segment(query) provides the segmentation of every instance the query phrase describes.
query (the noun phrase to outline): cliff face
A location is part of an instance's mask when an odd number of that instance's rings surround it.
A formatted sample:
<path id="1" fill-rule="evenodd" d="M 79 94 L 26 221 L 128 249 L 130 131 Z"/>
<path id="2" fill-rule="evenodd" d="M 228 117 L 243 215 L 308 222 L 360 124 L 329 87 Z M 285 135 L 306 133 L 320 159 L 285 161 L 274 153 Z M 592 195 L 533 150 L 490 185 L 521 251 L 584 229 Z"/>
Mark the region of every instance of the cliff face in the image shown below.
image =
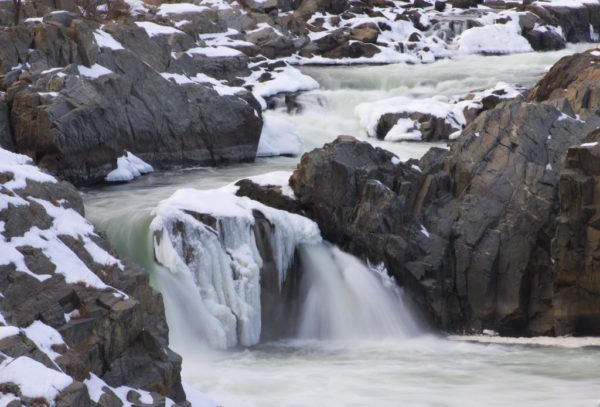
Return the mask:
<path id="1" fill-rule="evenodd" d="M 383 261 L 389 270 L 431 317 L 433 323 L 443 330 L 457 332 L 491 329 L 506 335 L 534 335 L 597 334 L 600 328 L 598 276 L 595 254 L 597 247 L 596 212 L 600 209 L 595 190 L 597 174 L 598 133 L 594 130 L 599 124 L 596 82 L 586 80 L 592 75 L 587 69 L 574 73 L 565 91 L 562 80 L 552 86 L 552 79 L 568 76 L 563 70 L 584 62 L 593 68 L 598 57 L 595 50 L 560 61 L 531 93 L 532 101 L 541 88 L 555 88 L 552 98 L 536 102 L 508 101 L 482 114 L 469 125 L 449 150 L 433 149 L 421 159 L 402 163 L 392 154 L 346 136 L 304 155 L 290 181 L 299 203 L 298 211 L 304 211 L 318 223 L 325 238 L 356 254 L 375 262 Z M 282 204 L 262 187 L 247 185 L 241 192 L 273 205 Z"/>
<path id="2" fill-rule="evenodd" d="M 114 257 L 108 244 L 83 217 L 83 205 L 78 193 L 69 183 L 61 182 L 32 166 L 29 158 L 0 149 L 0 341 L 0 379 L 3 401 L 19 400 L 23 405 L 53 404 L 66 406 L 119 405 L 125 401 L 146 403 L 156 405 L 167 402 L 187 404 L 180 377 L 181 358 L 168 348 L 168 332 L 161 295 L 150 287 L 147 274 L 138 267 Z"/>

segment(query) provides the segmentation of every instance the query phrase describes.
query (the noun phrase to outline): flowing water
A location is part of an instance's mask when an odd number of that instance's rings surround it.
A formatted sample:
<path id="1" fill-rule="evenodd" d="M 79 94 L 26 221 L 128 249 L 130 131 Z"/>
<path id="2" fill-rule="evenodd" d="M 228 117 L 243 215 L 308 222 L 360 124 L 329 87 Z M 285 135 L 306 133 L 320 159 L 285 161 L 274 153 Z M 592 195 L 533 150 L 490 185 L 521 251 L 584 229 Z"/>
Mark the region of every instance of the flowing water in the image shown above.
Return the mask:
<path id="1" fill-rule="evenodd" d="M 385 274 L 385 270 L 366 264 L 328 244 L 300 245 L 299 252 L 304 273 L 300 285 L 300 307 L 295 338 L 223 351 L 212 350 L 203 339 L 208 321 L 193 305 L 202 300 L 191 275 L 174 272 L 156 263 L 150 225 L 153 219 L 150 211 L 180 188 L 211 189 L 221 187 L 241 178 L 278 170 L 293 170 L 298 158 L 261 158 L 254 163 L 218 168 L 203 168 L 155 173 L 125 185 L 108 186 L 87 191 L 84 196 L 88 216 L 109 238 L 121 255 L 128 256 L 149 270 L 153 285 L 163 292 L 173 347 L 184 356 L 183 378 L 194 388 L 207 394 L 223 406 L 418 406 L 439 407 L 521 406 L 592 407 L 600 404 L 600 354 L 597 347 L 580 347 L 577 341 L 553 340 L 554 346 L 538 346 L 535 340 L 528 344 L 484 344 L 448 340 L 426 333 L 406 302 L 402 292 Z M 303 94 L 298 99 L 303 108 L 299 114 L 289 115 L 280 109 L 266 113 L 291 120 L 302 136 L 305 150 L 320 146 L 340 133 L 366 137 L 353 110 L 357 104 L 396 96 L 429 97 L 439 95 L 452 96 L 494 86 L 499 81 L 531 85 L 560 57 L 587 46 L 583 45 L 560 52 L 523 54 L 499 57 L 469 56 L 422 66 L 397 65 L 364 67 L 323 67 L 302 69 L 321 83 L 322 89 Z M 422 143 L 389 143 L 370 139 L 373 143 L 389 149 L 403 159 L 421 156 L 431 145 Z"/>

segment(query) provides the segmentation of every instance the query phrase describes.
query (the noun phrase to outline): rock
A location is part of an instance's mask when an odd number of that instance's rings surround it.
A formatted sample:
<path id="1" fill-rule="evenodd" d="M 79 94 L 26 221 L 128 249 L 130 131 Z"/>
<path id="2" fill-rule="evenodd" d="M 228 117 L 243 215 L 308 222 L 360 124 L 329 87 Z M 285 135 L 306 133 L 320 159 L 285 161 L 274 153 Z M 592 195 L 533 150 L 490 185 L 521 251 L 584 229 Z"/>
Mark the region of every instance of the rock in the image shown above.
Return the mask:
<path id="1" fill-rule="evenodd" d="M 477 7 L 477 5 L 483 2 L 480 0 L 450 0 L 449 2 L 453 7 L 466 9 L 473 8 Z"/>
<path id="2" fill-rule="evenodd" d="M 565 39 L 569 42 L 579 42 L 592 41 L 592 31 L 597 32 L 600 27 L 600 4 L 584 4 L 580 7 L 566 7 L 558 5 L 544 4 L 535 1 L 534 3 L 525 7 L 525 10 L 529 11 L 539 16 L 542 21 L 547 25 L 549 25 L 561 27 Z"/>
<path id="3" fill-rule="evenodd" d="M 414 130 L 421 133 L 420 141 L 426 141 L 430 142 L 434 141 L 447 140 L 451 134 L 462 129 L 451 124 L 443 117 L 438 117 L 434 115 L 415 111 L 416 112 L 396 113 L 387 113 L 381 116 L 378 122 L 376 130 L 377 138 L 384 139 L 390 130 L 395 126 L 399 119 L 404 119 L 409 118 L 415 122 L 415 126 Z"/>
<path id="4" fill-rule="evenodd" d="M 560 174 L 559 191 L 560 210 L 558 215 L 556 231 L 552 243 L 552 255 L 556 262 L 555 292 L 552 301 L 554 307 L 555 329 L 557 335 L 571 334 L 580 335 L 598 335 L 600 331 L 600 293 L 598 282 L 600 278 L 597 262 L 600 233 L 600 224 L 598 220 L 598 206 L 594 198 L 595 192 L 599 186 L 597 181 L 600 171 L 598 164 L 600 151 L 598 132 L 585 139 L 588 144 L 569 148 L 566 159 L 566 169 Z"/>
<path id="5" fill-rule="evenodd" d="M 246 40 L 255 44 L 258 50 L 258 52 L 268 58 L 273 58 L 291 55 L 294 51 L 294 42 L 290 38 L 280 35 L 272 27 L 265 27 L 252 32 L 246 35 Z"/>
<path id="6" fill-rule="evenodd" d="M 14 150 L 14 144 L 11 126 L 10 123 L 10 113 L 9 106 L 5 94 L 0 93 L 0 147 L 9 150 Z"/>
<path id="7" fill-rule="evenodd" d="M 272 10 L 277 9 L 278 5 L 278 0 L 244 0 L 240 2 L 246 7 L 253 11 L 261 13 L 267 13 Z"/>
<path id="8" fill-rule="evenodd" d="M 19 164 L 12 164 L 10 153 L 3 151 L 14 172 L 0 174 L 0 195 L 16 197 L 23 200 L 19 206 L 9 202 L 0 212 L 1 223 L 5 225 L 0 232 L 5 245 L 29 233 L 29 244 L 17 247 L 30 273 L 26 273 L 10 256 L 8 263 L 0 266 L 0 312 L 7 324 L 24 329 L 34 322 L 44 324 L 58 332 L 66 344 L 52 347 L 58 354 L 53 361 L 24 334 L 7 337 L 0 341 L 0 353 L 13 358 L 28 357 L 53 370 L 59 369 L 74 379 L 73 383 L 61 391 L 55 401 L 57 406 L 92 406 L 87 390 L 82 382 L 94 374 L 111 386 L 128 386 L 155 392 L 157 403 L 165 403 L 165 395 L 178 402 L 185 402 L 185 397 L 180 378 L 181 358 L 168 348 L 168 334 L 162 297 L 150 287 L 147 273 L 131 263 L 118 261 L 110 254 L 112 250 L 83 217 L 83 205 L 80 195 L 74 187 L 65 182 L 59 182 L 35 169 L 28 170 L 26 177 L 43 178 L 45 182 L 24 179 L 24 187 L 9 184 L 15 173 L 22 174 Z M 43 233 L 43 239 L 30 238 L 37 233 Z M 60 224 L 66 221 L 70 224 L 68 230 Z M 61 256 L 49 255 L 59 249 Z M 102 265 L 98 256 L 108 259 Z M 76 276 L 84 280 L 70 280 Z"/>
<path id="9" fill-rule="evenodd" d="M 600 55 L 597 51 L 593 50 L 565 57 L 558 61 L 550 70 L 533 88 L 529 94 L 528 101 L 550 101 L 554 103 L 567 103 L 568 107 L 563 108 L 585 117 L 596 114 L 600 101 L 600 95 L 597 83 L 600 77 Z"/>
<path id="10" fill-rule="evenodd" d="M 524 31 L 522 35 L 526 38 L 532 47 L 536 51 L 541 51 L 558 50 L 562 49 L 566 47 L 566 42 L 560 34 L 555 31 L 547 29 L 533 29 L 528 31 Z"/>
<path id="11" fill-rule="evenodd" d="M 395 164 L 391 154 L 345 136 L 305 155 L 289 181 L 303 210 L 319 224 L 324 237 L 357 255 L 375 262 L 383 261 L 389 271 L 407 290 L 440 329 L 454 331 L 492 329 L 506 335 L 532 335 L 590 333 L 600 328 L 596 306 L 600 295 L 586 285 L 595 280 L 593 261 L 587 260 L 589 271 L 582 271 L 581 277 L 571 277 L 574 271 L 585 270 L 567 250 L 584 253 L 579 247 L 595 247 L 589 226 L 576 226 L 595 222 L 592 210 L 584 209 L 585 220 L 560 227 L 557 198 L 560 191 L 588 191 L 560 201 L 573 201 L 572 208 L 587 208 L 591 205 L 589 184 L 595 181 L 569 177 L 569 158 L 564 171 L 564 155 L 570 145 L 581 143 L 588 131 L 599 123 L 599 119 L 583 122 L 567 116 L 548 103 L 504 102 L 480 115 L 466 129 L 450 151 L 432 151 L 419 161 Z M 562 249 L 563 268 L 569 277 L 555 273 L 552 260 Z M 577 160 L 591 178 L 597 169 L 591 157 Z M 577 235 L 578 244 L 567 243 Z M 577 292 L 587 292 L 574 301 Z M 575 157 L 572 147 L 567 157 Z"/>
<path id="12" fill-rule="evenodd" d="M 63 70 L 60 77 L 55 74 L 42 76 L 31 84 L 21 81 L 14 82 L 8 92 L 8 99 L 11 104 L 11 122 L 15 148 L 34 157 L 41 166 L 78 184 L 88 184 L 101 181 L 116 166 L 116 159 L 128 150 L 156 167 L 197 163 L 214 165 L 219 163 L 254 160 L 263 120 L 256 113 L 257 102 L 250 103 L 251 95 L 221 96 L 206 86 L 195 84 L 180 85 L 164 78 L 155 70 L 165 70 L 171 54 L 168 40 L 157 41 L 148 37 L 144 30 L 136 26 L 113 25 L 104 28 L 124 45 L 136 49 L 135 53 L 128 49 L 116 50 L 102 48 L 96 60 L 109 74 L 93 78 L 78 75 L 79 68 L 71 65 Z M 50 63 L 73 63 L 65 49 L 79 49 L 74 42 L 54 26 L 38 25 L 37 33 L 53 32 L 55 36 L 51 44 Z M 213 60 L 204 64 L 204 70 L 220 77 L 233 77 L 240 72 L 247 59 L 242 55 L 233 59 L 236 64 Z M 184 73 L 191 63 L 182 62 L 172 67 Z M 72 20 L 71 25 L 79 31 L 88 29 Z"/>
<path id="13" fill-rule="evenodd" d="M 367 43 L 376 43 L 379 34 L 379 30 L 377 25 L 373 23 L 367 23 L 353 28 L 350 32 L 350 39 Z"/>

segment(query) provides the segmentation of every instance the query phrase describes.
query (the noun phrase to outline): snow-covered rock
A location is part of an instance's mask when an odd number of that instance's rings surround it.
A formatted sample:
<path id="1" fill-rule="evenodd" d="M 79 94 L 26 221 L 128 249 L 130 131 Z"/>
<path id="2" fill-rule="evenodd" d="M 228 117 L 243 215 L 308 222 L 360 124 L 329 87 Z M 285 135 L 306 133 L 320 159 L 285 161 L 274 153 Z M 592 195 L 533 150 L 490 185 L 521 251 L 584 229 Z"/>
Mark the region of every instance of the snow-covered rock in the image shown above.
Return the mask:
<path id="1" fill-rule="evenodd" d="M 83 216 L 83 206 L 80 195 L 72 185 L 57 180 L 34 166 L 29 158 L 0 148 L 0 385 L 4 394 L 0 397 L 0 406 L 15 400 L 25 405 L 37 405 L 31 400 L 51 406 L 60 398 L 59 405 L 90 405 L 101 396 L 119 405 L 133 405 L 127 400 L 138 395 L 148 404 L 165 403 L 169 405 L 185 400 L 180 378 L 181 359 L 167 347 L 168 339 L 162 299 L 149 285 L 148 276 L 143 270 L 117 259 L 108 245 Z M 105 384 L 96 390 L 92 402 L 81 378 L 97 376 Z M 151 392 L 141 392 L 140 387 L 145 388 Z"/>

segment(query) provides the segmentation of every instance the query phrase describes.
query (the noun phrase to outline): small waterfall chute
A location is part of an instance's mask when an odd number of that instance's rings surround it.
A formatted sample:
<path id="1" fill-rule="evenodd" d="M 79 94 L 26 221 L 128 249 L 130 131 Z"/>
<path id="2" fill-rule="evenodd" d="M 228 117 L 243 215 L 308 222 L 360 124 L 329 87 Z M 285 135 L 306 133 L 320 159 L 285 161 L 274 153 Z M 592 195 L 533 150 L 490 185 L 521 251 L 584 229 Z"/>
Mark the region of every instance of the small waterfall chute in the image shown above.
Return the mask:
<path id="1" fill-rule="evenodd" d="M 417 322 L 409 309 L 402 291 L 388 275 L 383 268 L 370 267 L 357 258 L 332 245 L 322 244 L 303 245 L 299 248 L 302 265 L 300 310 L 298 325 L 298 337 L 305 338 L 343 340 L 362 339 L 401 338 L 413 336 L 421 332 Z"/>

